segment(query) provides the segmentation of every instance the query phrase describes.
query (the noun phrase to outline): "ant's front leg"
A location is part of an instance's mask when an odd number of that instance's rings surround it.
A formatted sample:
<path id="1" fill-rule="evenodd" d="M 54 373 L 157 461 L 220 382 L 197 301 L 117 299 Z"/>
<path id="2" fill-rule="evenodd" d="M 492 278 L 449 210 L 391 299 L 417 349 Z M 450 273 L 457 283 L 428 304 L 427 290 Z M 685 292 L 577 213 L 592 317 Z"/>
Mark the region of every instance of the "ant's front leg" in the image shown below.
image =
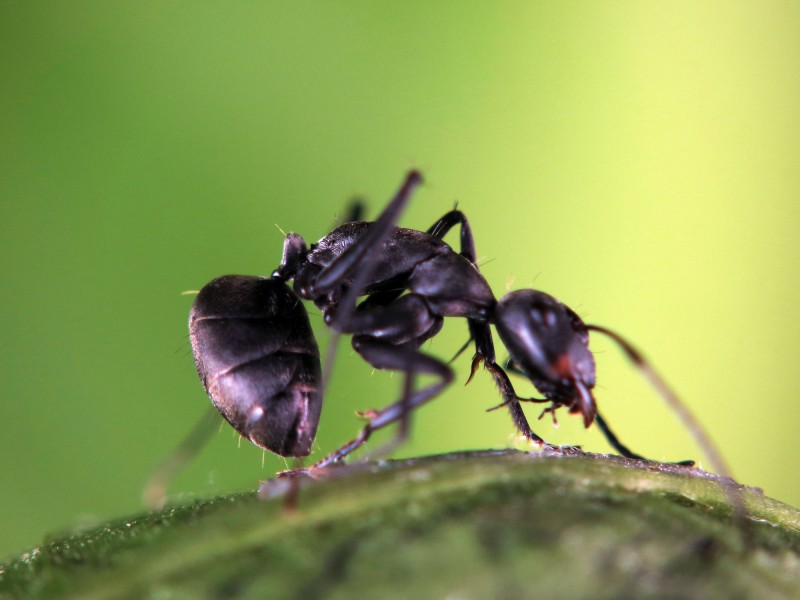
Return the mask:
<path id="1" fill-rule="evenodd" d="M 594 420 L 609 444 L 622 456 L 626 458 L 656 462 L 639 454 L 634 452 L 628 447 L 622 443 L 599 412 L 595 412 Z M 527 376 L 510 357 L 505 363 L 505 367 L 509 372 L 523 377 Z M 671 464 L 682 466 L 693 466 L 696 461 L 690 460 L 676 462 Z M 540 402 L 548 402 L 546 398 Z M 536 402 L 540 400 L 534 399 L 530 400 Z M 551 411 L 555 410 L 556 406 L 554 406 Z"/>
<path id="2" fill-rule="evenodd" d="M 478 362 L 483 361 L 485 367 L 493 377 L 503 397 L 503 404 L 508 407 L 513 422 L 519 433 L 538 446 L 556 450 L 556 447 L 546 443 L 543 439 L 533 432 L 521 407 L 519 397 L 516 393 L 506 373 L 496 362 L 494 347 L 490 328 L 488 323 L 481 323 L 469 319 L 470 334 L 475 341 L 476 349 L 476 357 L 473 363 L 473 372 Z"/>

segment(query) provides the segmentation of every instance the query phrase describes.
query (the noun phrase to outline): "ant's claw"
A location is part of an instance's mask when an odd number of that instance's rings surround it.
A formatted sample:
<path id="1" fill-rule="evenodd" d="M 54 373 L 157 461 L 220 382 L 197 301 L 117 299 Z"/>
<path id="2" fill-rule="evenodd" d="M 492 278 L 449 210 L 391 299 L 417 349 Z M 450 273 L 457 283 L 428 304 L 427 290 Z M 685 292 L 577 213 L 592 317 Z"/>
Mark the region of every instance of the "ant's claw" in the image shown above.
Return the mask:
<path id="1" fill-rule="evenodd" d="M 473 357 L 470 374 L 467 380 L 464 385 L 468 385 L 472 380 L 478 368 L 483 361 L 484 363 L 484 357 L 478 354 Z"/>

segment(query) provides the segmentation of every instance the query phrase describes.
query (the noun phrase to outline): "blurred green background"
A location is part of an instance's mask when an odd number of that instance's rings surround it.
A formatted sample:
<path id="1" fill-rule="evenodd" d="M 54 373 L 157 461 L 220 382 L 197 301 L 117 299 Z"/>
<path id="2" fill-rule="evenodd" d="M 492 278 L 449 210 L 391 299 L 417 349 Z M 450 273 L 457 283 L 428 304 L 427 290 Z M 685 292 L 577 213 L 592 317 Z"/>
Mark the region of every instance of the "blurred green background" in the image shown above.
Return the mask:
<path id="1" fill-rule="evenodd" d="M 424 230 L 457 201 L 472 221 L 483 271 L 496 292 L 534 286 L 560 297 L 589 321 L 614 327 L 636 342 L 682 394 L 711 433 L 739 479 L 791 504 L 799 505 L 797 421 L 800 320 L 796 315 L 800 173 L 800 8 L 793 2 L 564 3 L 536 2 L 91 2 L 45 3 L 7 0 L 0 5 L 0 179 L 2 276 L 0 370 L 0 558 L 33 546 L 46 534 L 141 510 L 140 490 L 147 475 L 201 416 L 208 402 L 194 372 L 185 328 L 192 297 L 179 295 L 225 273 L 269 274 L 280 260 L 282 237 L 275 224 L 315 240 L 328 232 L 348 199 L 359 193 L 378 211 L 412 165 L 427 175 L 402 224 Z M 674 418 L 614 347 L 598 338 L 599 404 L 623 440 L 642 454 L 661 459 L 704 458 Z M 470 357 L 456 362 L 459 383 L 415 416 L 413 439 L 398 456 L 519 444 L 505 412 L 483 413 L 499 399 L 485 372 L 464 389 Z M 401 378 L 373 372 L 344 344 L 326 400 L 316 456 L 352 438 L 360 424 L 353 411 L 386 405 L 398 395 Z M 227 425 L 172 489 L 177 498 L 247 489 L 285 466 L 284 460 L 241 443 Z M 563 413 L 558 430 L 544 420 L 534 428 L 550 441 L 609 451 L 600 434 Z M 427 349 L 447 359 L 466 338 L 465 322 L 453 319 Z M 323 350 L 328 335 L 317 326 Z"/>

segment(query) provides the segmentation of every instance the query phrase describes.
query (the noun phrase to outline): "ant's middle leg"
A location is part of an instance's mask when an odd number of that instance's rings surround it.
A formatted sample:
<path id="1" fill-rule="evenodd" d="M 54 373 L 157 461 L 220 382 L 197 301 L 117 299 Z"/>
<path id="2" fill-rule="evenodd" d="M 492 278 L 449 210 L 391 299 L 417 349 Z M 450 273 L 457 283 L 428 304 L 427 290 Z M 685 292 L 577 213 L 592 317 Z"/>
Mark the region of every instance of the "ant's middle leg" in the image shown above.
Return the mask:
<path id="1" fill-rule="evenodd" d="M 463 212 L 454 209 L 448 212 L 428 229 L 427 233 L 438 239 L 442 239 L 455 224 L 460 224 L 460 243 L 461 247 L 460 254 L 477 267 L 476 260 L 476 253 L 474 241 L 470 226 L 466 217 Z"/>
<path id="2" fill-rule="evenodd" d="M 513 422 L 518 431 L 526 438 L 539 445 L 547 445 L 542 438 L 533 432 L 522 409 L 517 395 L 508 377 L 501 367 L 497 365 L 491 331 L 488 324 L 469 318 L 470 337 L 475 341 L 476 353 L 470 378 L 471 379 L 479 363 L 483 362 L 485 367 L 493 377 L 503 397 L 503 404 L 507 405 Z M 460 224 L 460 236 L 461 254 L 477 268 L 474 238 L 468 221 L 464 213 L 455 209 L 448 212 L 428 229 L 427 233 L 441 240 L 455 225 Z"/>

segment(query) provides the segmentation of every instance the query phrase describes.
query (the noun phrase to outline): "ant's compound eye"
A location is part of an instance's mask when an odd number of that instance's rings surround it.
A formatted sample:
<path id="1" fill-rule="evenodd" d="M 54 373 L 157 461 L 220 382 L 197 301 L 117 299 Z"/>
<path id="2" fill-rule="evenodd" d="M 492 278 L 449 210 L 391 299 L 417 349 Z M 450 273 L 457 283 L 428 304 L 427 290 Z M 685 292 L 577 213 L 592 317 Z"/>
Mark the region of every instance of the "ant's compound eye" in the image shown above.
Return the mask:
<path id="1" fill-rule="evenodd" d="M 541 309 L 536 306 L 534 306 L 531 311 L 531 316 L 535 322 L 539 325 L 552 328 L 557 324 L 557 316 L 554 311 L 548 308 Z"/>

